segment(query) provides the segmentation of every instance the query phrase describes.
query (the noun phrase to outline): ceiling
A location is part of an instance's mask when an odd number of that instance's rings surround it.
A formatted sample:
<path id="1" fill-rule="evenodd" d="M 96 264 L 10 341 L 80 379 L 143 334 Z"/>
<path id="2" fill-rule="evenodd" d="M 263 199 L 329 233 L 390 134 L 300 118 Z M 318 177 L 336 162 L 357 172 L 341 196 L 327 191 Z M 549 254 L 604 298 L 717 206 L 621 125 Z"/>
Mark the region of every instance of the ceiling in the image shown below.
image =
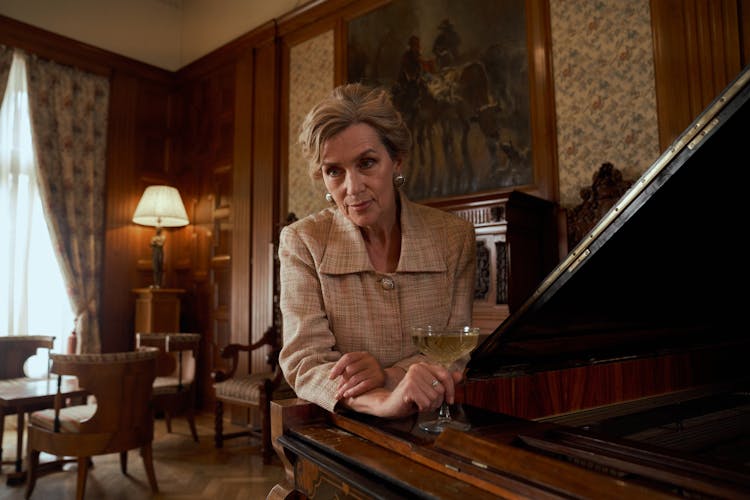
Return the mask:
<path id="1" fill-rule="evenodd" d="M 164 69 L 175 71 L 234 39 L 271 20 L 280 17 L 308 1 L 303 0 L 67 0 L 1 0 L 0 14 L 55 33 Z"/>

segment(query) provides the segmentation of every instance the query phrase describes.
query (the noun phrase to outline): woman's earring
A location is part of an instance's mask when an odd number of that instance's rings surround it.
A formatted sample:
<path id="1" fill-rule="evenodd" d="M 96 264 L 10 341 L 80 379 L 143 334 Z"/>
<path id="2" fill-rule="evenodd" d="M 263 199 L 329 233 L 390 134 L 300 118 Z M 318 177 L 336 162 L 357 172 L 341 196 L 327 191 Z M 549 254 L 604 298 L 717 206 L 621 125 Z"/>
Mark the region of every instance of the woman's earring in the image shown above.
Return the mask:
<path id="1" fill-rule="evenodd" d="M 326 201 L 329 203 L 334 203 L 334 201 L 333 197 L 330 193 L 326 193 L 325 196 Z"/>
<path id="2" fill-rule="evenodd" d="M 396 188 L 399 188 L 404 185 L 405 181 L 405 177 L 401 174 L 399 174 L 393 177 L 393 183 Z"/>

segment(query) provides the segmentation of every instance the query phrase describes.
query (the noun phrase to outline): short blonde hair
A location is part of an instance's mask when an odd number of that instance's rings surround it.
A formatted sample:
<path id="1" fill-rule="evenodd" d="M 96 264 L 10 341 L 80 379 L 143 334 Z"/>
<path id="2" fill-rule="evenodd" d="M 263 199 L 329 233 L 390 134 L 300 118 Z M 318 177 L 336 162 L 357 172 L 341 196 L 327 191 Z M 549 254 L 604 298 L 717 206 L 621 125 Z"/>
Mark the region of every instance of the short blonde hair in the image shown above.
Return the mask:
<path id="1" fill-rule="evenodd" d="M 322 178 L 321 165 L 322 148 L 325 142 L 352 125 L 362 123 L 369 125 L 376 131 L 392 160 L 400 159 L 403 163 L 407 159 L 412 143 L 411 135 L 401 115 L 393 105 L 389 92 L 384 89 L 369 87 L 359 83 L 353 83 L 336 87 L 329 96 L 314 106 L 307 115 L 302 123 L 299 138 L 303 154 L 308 161 L 308 172 L 311 178 L 318 179 Z"/>

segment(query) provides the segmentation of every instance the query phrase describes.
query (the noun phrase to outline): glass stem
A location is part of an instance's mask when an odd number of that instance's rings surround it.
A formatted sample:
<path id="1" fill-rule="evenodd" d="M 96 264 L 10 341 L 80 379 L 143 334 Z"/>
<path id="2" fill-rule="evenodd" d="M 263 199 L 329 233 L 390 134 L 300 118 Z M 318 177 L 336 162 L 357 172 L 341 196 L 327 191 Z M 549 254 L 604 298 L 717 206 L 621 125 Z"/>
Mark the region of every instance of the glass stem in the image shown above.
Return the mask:
<path id="1" fill-rule="evenodd" d="M 438 416 L 438 421 L 441 426 L 451 422 L 452 419 L 449 406 L 446 400 L 444 399 L 439 409 Z M 446 370 L 450 370 L 450 364 L 442 363 L 441 364 Z"/>
<path id="2" fill-rule="evenodd" d="M 450 409 L 448 403 L 444 401 L 443 402 L 440 407 L 439 412 L 438 419 L 441 423 L 442 422 L 450 421 L 451 419 Z"/>

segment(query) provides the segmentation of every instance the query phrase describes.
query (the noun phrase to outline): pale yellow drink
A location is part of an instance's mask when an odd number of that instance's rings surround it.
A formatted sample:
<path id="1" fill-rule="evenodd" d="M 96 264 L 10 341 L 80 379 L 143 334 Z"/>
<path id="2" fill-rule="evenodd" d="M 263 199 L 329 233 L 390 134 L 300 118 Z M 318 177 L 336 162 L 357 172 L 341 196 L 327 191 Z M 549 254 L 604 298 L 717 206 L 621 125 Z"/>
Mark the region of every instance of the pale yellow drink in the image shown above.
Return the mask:
<path id="1" fill-rule="evenodd" d="M 468 354 L 477 346 L 479 337 L 479 329 L 470 327 L 435 328 L 430 326 L 412 328 L 412 341 L 419 351 L 432 361 L 450 369 L 450 365 Z M 440 432 L 449 426 L 461 430 L 469 430 L 470 424 L 463 422 L 457 422 L 451 418 L 449 406 L 444 399 L 440 408 L 438 418 L 427 422 L 420 422 L 419 427 L 427 432 L 436 433 Z M 440 382 L 436 379 L 432 382 L 434 387 Z"/>
<path id="2" fill-rule="evenodd" d="M 434 361 L 444 366 L 448 366 L 455 361 L 470 353 L 477 346 L 479 335 L 478 331 L 472 330 L 465 332 L 442 332 L 439 334 L 431 334 L 434 332 L 426 332 L 419 334 L 413 336 L 413 340 L 419 351 Z"/>

